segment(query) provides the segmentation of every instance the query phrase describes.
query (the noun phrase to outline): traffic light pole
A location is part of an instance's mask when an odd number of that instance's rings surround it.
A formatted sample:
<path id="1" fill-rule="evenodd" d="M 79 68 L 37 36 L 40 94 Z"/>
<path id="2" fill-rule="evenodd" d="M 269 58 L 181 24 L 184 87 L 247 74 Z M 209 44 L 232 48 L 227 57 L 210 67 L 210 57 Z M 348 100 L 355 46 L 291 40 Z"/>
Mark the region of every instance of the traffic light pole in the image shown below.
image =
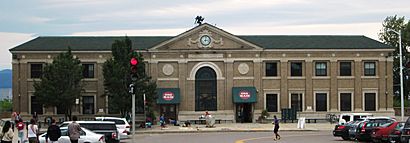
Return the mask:
<path id="1" fill-rule="evenodd" d="M 135 135 L 135 109 L 136 111 L 135 106 L 135 93 L 132 93 L 132 132 L 133 130 L 132 135 L 132 141 L 135 142 L 134 133 Z"/>

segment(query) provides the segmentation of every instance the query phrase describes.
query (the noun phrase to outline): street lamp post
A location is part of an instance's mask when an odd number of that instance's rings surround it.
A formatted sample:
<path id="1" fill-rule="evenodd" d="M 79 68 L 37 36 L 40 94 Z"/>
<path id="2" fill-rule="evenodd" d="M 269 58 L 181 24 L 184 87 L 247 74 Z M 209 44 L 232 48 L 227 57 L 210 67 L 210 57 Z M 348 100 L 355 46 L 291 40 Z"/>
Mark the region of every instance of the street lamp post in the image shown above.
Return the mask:
<path id="1" fill-rule="evenodd" d="M 399 67 L 400 73 L 400 90 L 401 106 L 401 120 L 404 121 L 404 101 L 403 80 L 403 70 L 402 55 L 401 38 L 401 30 L 398 31 L 398 32 L 394 30 L 390 29 L 388 29 L 387 32 L 393 32 L 397 34 L 398 34 L 399 40 L 399 61 L 400 67 L 399 65 L 400 69 Z"/>

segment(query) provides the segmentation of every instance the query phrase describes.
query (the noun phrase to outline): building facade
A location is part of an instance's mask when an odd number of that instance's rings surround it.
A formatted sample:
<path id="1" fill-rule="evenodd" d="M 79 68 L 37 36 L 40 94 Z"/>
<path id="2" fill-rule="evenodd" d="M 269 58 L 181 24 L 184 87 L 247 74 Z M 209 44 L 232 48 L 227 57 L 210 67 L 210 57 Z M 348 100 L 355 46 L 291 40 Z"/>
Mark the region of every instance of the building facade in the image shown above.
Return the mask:
<path id="1" fill-rule="evenodd" d="M 324 116 L 329 113 L 354 112 L 367 112 L 379 115 L 393 115 L 393 59 L 390 55 L 394 48 L 363 36 L 280 36 L 258 35 L 248 36 L 234 35 L 214 26 L 204 23 L 176 36 L 162 37 L 130 36 L 134 49 L 142 53 L 146 66 L 146 72 L 156 81 L 158 89 L 157 112 L 171 118 L 182 120 L 196 119 L 207 111 L 219 119 L 237 122 L 255 122 L 265 109 L 272 114 L 280 115 L 282 109 L 291 108 L 298 110 L 298 116 L 313 117 Z M 23 114 L 30 114 L 34 112 L 45 114 L 59 114 L 58 108 L 50 108 L 46 109 L 37 103 L 33 94 L 33 81 L 40 77 L 44 63 L 51 63 L 53 58 L 59 53 L 65 51 L 69 45 L 75 55 L 83 62 L 84 70 L 85 93 L 80 101 L 77 110 L 80 115 L 108 114 L 108 99 L 100 96 L 104 93 L 102 64 L 111 57 L 111 43 L 124 37 L 39 37 L 9 50 L 13 55 L 13 102 L 14 110 L 19 111 Z"/>

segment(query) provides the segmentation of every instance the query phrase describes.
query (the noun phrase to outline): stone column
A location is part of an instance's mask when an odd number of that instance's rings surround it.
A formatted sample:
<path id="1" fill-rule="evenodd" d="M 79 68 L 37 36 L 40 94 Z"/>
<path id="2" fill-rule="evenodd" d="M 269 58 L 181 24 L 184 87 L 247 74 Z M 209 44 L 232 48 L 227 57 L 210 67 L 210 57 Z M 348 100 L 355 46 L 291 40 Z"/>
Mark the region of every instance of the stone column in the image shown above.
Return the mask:
<path id="1" fill-rule="evenodd" d="M 355 59 L 353 65 L 354 65 L 352 70 L 355 72 L 353 72 L 354 80 L 354 92 L 353 99 L 354 101 L 353 106 L 353 111 L 361 112 L 362 111 L 364 106 L 362 101 L 363 97 L 362 90 L 362 82 L 361 78 L 363 74 L 362 74 L 363 69 L 362 62 L 360 59 Z"/>
<path id="2" fill-rule="evenodd" d="M 338 92 L 337 77 L 339 74 L 339 68 L 338 63 L 336 59 L 331 59 L 333 60 L 330 60 L 330 79 L 330 97 L 329 95 L 330 101 L 330 112 L 335 112 L 339 111 L 338 108 Z"/>
<path id="3" fill-rule="evenodd" d="M 313 112 L 313 95 L 313 83 L 312 79 L 314 72 L 313 74 L 314 69 L 313 62 L 312 60 L 306 60 L 305 64 L 306 66 L 305 70 L 305 74 L 304 76 L 306 77 L 305 84 L 306 82 L 305 95 L 305 107 L 303 108 L 307 109 L 305 111 L 309 112 Z"/>
<path id="4" fill-rule="evenodd" d="M 281 88 L 280 94 L 281 98 L 279 99 L 281 100 L 280 102 L 281 108 L 289 108 L 288 100 L 289 102 L 288 95 L 288 84 L 287 86 L 288 80 L 287 78 L 288 74 L 288 60 L 281 60 L 280 63 L 280 69 L 281 83 L 280 90 Z"/>

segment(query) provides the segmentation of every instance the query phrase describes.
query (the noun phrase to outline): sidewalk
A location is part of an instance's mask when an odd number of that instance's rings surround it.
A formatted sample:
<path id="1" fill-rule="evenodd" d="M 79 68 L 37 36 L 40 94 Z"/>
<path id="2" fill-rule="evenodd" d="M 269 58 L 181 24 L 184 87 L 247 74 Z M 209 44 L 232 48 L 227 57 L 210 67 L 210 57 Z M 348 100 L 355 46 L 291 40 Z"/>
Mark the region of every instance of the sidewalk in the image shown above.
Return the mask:
<path id="1" fill-rule="evenodd" d="M 169 125 L 168 124 L 166 128 L 162 129 L 157 125 L 150 128 L 136 128 L 136 134 L 153 133 L 181 133 L 204 132 L 272 132 L 273 126 L 272 124 L 249 123 L 226 123 L 224 124 L 217 124 L 212 128 L 208 128 L 203 125 L 195 125 L 195 124 L 190 127 L 185 127 Z M 297 123 L 280 123 L 280 131 L 317 131 L 324 130 L 329 131 L 334 130 L 335 124 L 325 123 L 311 123 L 305 124 L 305 128 L 301 129 L 297 129 Z"/>

